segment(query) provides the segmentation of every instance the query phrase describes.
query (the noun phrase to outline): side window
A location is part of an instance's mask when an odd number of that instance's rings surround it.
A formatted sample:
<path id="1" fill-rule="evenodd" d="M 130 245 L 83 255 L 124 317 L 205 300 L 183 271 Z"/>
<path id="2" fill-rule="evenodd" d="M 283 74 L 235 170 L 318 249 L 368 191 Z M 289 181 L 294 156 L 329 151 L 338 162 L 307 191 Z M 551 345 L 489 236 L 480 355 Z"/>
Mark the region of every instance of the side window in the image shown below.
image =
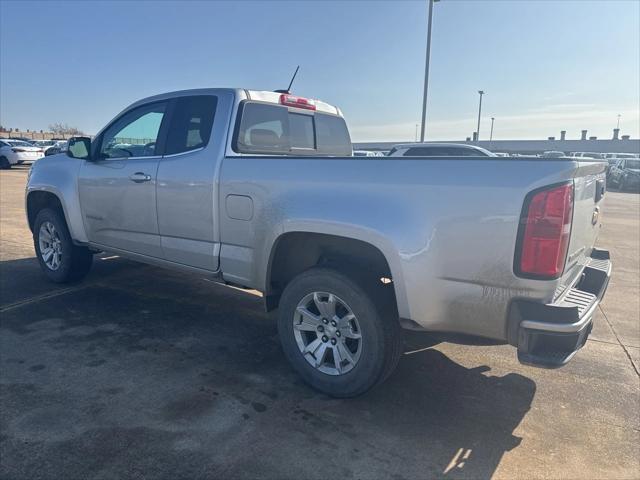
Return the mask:
<path id="1" fill-rule="evenodd" d="M 435 150 L 436 153 L 433 153 L 434 156 L 456 156 L 463 155 L 463 153 L 459 151 L 459 149 L 448 147 L 442 147 Z"/>
<path id="2" fill-rule="evenodd" d="M 471 148 L 452 148 L 452 155 L 467 157 L 469 157 L 486 156 L 481 152 Z"/>
<path id="3" fill-rule="evenodd" d="M 444 156 L 451 154 L 445 149 L 437 147 L 414 147 L 408 149 L 403 156 Z"/>
<path id="4" fill-rule="evenodd" d="M 201 95 L 197 96 L 179 97 L 176 101 L 175 108 L 172 115 L 170 127 L 168 131 L 165 153 L 166 155 L 185 152 L 203 147 L 207 145 L 209 141 L 213 124 L 217 102 L 217 97 L 209 95 Z"/>
<path id="5" fill-rule="evenodd" d="M 403 156 L 425 156 L 429 154 L 427 152 L 423 153 L 422 154 L 423 149 L 419 148 L 409 148 L 404 152 Z"/>
<path id="6" fill-rule="evenodd" d="M 155 149 L 161 124 L 164 117 L 167 104 L 166 102 L 159 102 L 137 108 L 127 113 L 113 123 L 103 134 L 99 154 L 100 158 L 143 157 L 156 155 Z"/>

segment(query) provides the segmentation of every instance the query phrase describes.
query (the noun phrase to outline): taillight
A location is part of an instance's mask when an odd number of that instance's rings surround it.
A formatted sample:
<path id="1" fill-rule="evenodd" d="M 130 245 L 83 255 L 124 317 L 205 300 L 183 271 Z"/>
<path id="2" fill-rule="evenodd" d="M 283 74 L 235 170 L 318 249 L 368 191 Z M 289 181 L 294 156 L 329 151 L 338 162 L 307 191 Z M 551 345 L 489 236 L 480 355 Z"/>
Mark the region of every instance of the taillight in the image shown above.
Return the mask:
<path id="1" fill-rule="evenodd" d="M 572 183 L 535 192 L 526 203 L 521 220 L 519 241 L 520 249 L 519 254 L 516 259 L 516 273 L 525 276 L 530 276 L 534 278 L 551 279 L 559 277 L 563 273 L 570 237 L 572 220 L 574 187 Z"/>
<path id="2" fill-rule="evenodd" d="M 316 110 L 315 104 L 310 100 L 302 97 L 298 97 L 293 95 L 287 94 L 280 94 L 280 102 L 282 105 L 291 106 L 299 108 L 312 110 Z"/>
<path id="3" fill-rule="evenodd" d="M 26 150 L 22 148 L 14 148 L 16 147 L 12 148 L 12 151 L 17 153 L 18 152 L 25 152 Z"/>

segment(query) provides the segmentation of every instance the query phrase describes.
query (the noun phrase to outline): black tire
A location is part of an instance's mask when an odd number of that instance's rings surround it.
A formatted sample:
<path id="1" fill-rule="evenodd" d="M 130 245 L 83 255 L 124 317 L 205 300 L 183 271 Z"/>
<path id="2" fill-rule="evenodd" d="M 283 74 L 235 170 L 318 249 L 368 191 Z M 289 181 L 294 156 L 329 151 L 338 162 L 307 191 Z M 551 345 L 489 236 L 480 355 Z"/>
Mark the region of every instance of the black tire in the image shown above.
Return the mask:
<path id="1" fill-rule="evenodd" d="M 85 247 L 81 247 L 73 244 L 72 240 L 65 221 L 62 215 L 56 210 L 45 208 L 38 212 L 34 223 L 33 232 L 34 245 L 37 258 L 41 268 L 50 280 L 57 283 L 65 283 L 78 281 L 85 277 L 91 268 L 93 258 L 93 254 Z M 41 231 L 41 226 L 46 222 L 50 222 L 55 229 L 59 238 L 61 250 L 61 257 L 60 264 L 56 269 L 51 269 L 44 260 L 40 248 L 39 238 Z"/>
<path id="2" fill-rule="evenodd" d="M 10 169 L 11 167 L 11 165 L 9 161 L 6 157 L 2 156 L 1 158 L 0 156 L 0 169 Z"/>
<path id="3" fill-rule="evenodd" d="M 316 389 L 333 397 L 352 397 L 362 394 L 383 381 L 394 371 L 402 352 L 402 341 L 400 325 L 390 291 L 391 285 L 383 285 L 374 279 L 366 279 L 358 274 L 340 272 L 334 269 L 317 267 L 309 270 L 295 277 L 286 287 L 280 300 L 278 324 L 279 333 L 284 352 L 289 361 L 306 382 Z M 359 359 L 351 370 L 341 375 L 332 375 L 322 372 L 308 363 L 297 344 L 294 334 L 293 320 L 297 306 L 303 298 L 313 292 L 321 292 L 332 293 L 346 302 L 358 320 L 362 337 L 362 348 Z"/>

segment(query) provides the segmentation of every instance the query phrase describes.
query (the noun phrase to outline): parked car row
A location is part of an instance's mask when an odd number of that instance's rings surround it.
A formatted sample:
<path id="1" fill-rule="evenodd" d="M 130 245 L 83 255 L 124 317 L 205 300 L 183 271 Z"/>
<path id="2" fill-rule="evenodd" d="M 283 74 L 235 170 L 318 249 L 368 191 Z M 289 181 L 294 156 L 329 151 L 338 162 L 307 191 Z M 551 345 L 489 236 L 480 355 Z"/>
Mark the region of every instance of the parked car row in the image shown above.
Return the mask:
<path id="1" fill-rule="evenodd" d="M 48 156 L 64 152 L 68 151 L 67 150 L 68 142 L 65 140 L 59 140 L 61 141 L 56 141 L 53 145 L 47 148 L 44 153 L 45 156 Z"/>
<path id="2" fill-rule="evenodd" d="M 44 152 L 42 148 L 25 141 L 13 139 L 0 139 L 0 169 L 7 169 L 14 165 L 21 164 L 27 161 L 34 161 L 43 156 Z"/>
<path id="3" fill-rule="evenodd" d="M 484 157 L 488 156 L 499 157 L 524 157 L 560 158 L 565 157 L 588 159 L 607 160 L 610 166 L 615 164 L 621 159 L 635 159 L 639 158 L 639 154 L 626 153 L 572 152 L 568 153 L 561 151 L 546 151 L 541 154 L 524 154 L 500 152 L 492 152 L 488 150 L 474 145 L 450 143 L 430 143 L 409 143 L 396 145 L 388 152 L 375 151 L 358 149 L 353 151 L 354 156 L 432 156 L 442 157 L 443 156 L 475 156 Z"/>
<path id="4" fill-rule="evenodd" d="M 631 159 L 635 159 L 640 158 L 640 154 L 630 153 L 609 153 L 587 152 L 571 152 L 569 156 L 571 157 L 584 158 L 602 159 L 608 161 L 609 165 L 614 165 L 620 159 L 628 158 Z"/>
<path id="5" fill-rule="evenodd" d="M 68 143 L 66 140 L 57 139 L 43 140 L 31 140 L 19 138 L 0 138 L 0 169 L 7 169 L 14 165 L 18 165 L 27 162 L 32 162 L 42 157 L 56 154 L 66 152 Z"/>

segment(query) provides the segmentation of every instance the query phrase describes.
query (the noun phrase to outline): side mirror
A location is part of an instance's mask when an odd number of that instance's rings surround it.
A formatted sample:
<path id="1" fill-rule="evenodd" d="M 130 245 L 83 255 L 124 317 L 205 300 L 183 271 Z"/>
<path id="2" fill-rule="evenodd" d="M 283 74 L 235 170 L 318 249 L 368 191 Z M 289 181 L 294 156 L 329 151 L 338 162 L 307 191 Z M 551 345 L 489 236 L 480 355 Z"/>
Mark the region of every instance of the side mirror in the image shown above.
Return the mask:
<path id="1" fill-rule="evenodd" d="M 68 140 L 67 150 L 67 154 L 69 157 L 88 160 L 90 159 L 91 145 L 91 139 L 88 137 L 73 137 Z"/>

